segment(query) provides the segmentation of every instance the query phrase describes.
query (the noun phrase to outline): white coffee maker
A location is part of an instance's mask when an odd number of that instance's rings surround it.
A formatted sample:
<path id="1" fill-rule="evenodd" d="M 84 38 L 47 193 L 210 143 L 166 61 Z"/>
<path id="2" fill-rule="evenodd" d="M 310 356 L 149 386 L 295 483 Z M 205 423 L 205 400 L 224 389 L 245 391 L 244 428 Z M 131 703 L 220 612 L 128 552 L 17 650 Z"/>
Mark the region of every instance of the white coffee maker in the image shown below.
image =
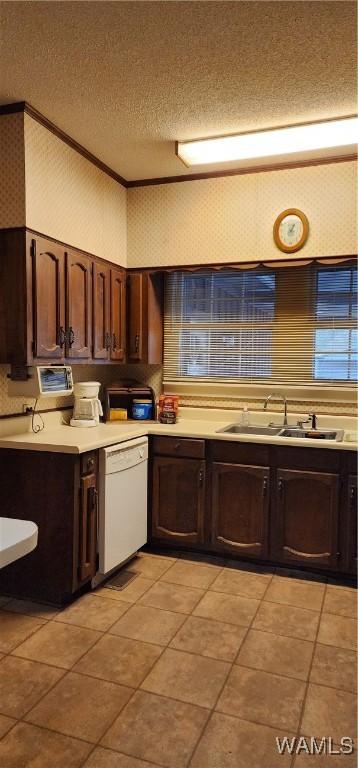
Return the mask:
<path id="1" fill-rule="evenodd" d="M 74 383 L 73 390 L 75 399 L 74 404 L 73 415 L 70 422 L 70 426 L 81 427 L 88 427 L 97 426 L 100 421 L 100 416 L 103 416 L 102 406 L 98 396 L 100 387 L 100 382 L 87 381 Z"/>

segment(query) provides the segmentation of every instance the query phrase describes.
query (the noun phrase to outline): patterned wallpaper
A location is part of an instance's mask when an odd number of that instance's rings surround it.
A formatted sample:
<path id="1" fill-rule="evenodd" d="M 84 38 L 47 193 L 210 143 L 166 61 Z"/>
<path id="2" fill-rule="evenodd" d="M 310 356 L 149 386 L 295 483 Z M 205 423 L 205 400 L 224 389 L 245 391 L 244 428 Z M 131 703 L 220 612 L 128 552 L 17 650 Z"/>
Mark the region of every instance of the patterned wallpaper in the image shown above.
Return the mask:
<path id="1" fill-rule="evenodd" d="M 28 227 L 121 265 L 126 266 L 127 244 L 127 232 L 126 191 L 123 187 L 27 114 L 25 116 L 26 217 L 26 223 Z"/>
<path id="2" fill-rule="evenodd" d="M 0 123 L 0 228 L 23 226 L 25 222 L 25 165 L 24 142 L 24 117 L 23 113 L 1 116 Z"/>
<path id="3" fill-rule="evenodd" d="M 103 385 L 113 383 L 121 379 L 134 379 L 142 383 L 146 383 L 153 388 L 157 398 L 162 390 L 162 366 L 135 365 L 72 365 L 74 381 L 99 381 Z M 0 416 L 10 414 L 21 413 L 23 404 L 29 402 L 33 405 L 33 399 L 26 397 L 8 397 L 8 381 L 7 377 L 10 367 L 6 365 L 0 365 Z M 69 397 L 58 398 L 43 398 L 39 400 L 38 408 L 45 409 L 62 408 L 73 404 L 73 399 Z"/>
<path id="4" fill-rule="evenodd" d="M 298 255 L 306 257 L 357 253 L 357 164 L 354 160 L 335 164 L 235 176 L 231 177 L 132 188 L 128 190 L 128 266 L 133 267 L 183 265 L 241 261 L 272 260 L 284 257 L 273 242 L 272 229 L 277 215 L 286 208 L 295 207 L 303 210 L 309 219 L 310 233 L 306 244 Z"/>

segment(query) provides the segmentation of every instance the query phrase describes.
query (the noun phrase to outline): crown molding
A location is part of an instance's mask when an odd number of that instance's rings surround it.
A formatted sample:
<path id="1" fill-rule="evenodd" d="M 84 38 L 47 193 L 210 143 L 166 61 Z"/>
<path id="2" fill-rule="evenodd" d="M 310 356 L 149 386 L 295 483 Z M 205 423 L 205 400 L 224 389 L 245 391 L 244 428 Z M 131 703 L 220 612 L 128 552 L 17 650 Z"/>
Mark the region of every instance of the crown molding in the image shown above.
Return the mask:
<path id="1" fill-rule="evenodd" d="M 22 112 L 28 115 L 85 158 L 100 170 L 126 188 L 128 182 L 121 176 L 89 151 L 48 119 L 36 109 L 26 102 L 17 102 L 12 104 L 0 105 L 0 115 L 14 114 Z"/>
<path id="2" fill-rule="evenodd" d="M 27 114 L 84 157 L 95 166 L 122 186 L 126 188 L 133 188 L 185 182 L 242 175 L 285 170 L 353 161 L 358 159 L 358 153 L 303 160 L 298 160 L 290 162 L 265 164 L 257 166 L 241 167 L 230 169 L 164 177 L 158 177 L 146 179 L 128 180 L 123 177 L 104 163 L 89 151 L 52 122 L 26 101 L 22 101 L 4 105 L 0 105 L 0 115 L 23 113 Z"/>

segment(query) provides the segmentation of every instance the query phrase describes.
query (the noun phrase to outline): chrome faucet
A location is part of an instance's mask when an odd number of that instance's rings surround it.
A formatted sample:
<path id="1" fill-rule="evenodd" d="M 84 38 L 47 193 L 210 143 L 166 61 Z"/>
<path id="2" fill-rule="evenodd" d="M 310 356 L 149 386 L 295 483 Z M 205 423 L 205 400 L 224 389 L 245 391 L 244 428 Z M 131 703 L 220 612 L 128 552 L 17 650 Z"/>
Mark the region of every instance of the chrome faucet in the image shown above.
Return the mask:
<path id="1" fill-rule="evenodd" d="M 286 427 L 288 426 L 287 415 L 287 401 L 285 395 L 281 393 L 271 393 L 266 399 L 264 403 L 264 410 L 266 410 L 269 401 L 274 398 L 278 398 L 282 399 L 284 406 L 284 417 L 283 426 Z M 268 426 L 277 426 L 273 423 Z"/>

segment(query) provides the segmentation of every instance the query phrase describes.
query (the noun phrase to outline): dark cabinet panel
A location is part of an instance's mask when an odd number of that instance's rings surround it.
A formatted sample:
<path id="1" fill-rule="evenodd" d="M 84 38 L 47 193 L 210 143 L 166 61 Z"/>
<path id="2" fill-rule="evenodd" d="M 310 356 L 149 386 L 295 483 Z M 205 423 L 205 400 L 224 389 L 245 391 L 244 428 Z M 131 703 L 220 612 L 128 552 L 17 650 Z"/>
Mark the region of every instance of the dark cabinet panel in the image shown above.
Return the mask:
<path id="1" fill-rule="evenodd" d="M 110 266 L 96 261 L 93 264 L 93 358 L 96 360 L 108 360 L 111 348 L 110 325 Z"/>
<path id="2" fill-rule="evenodd" d="M 63 248 L 43 238 L 32 238 L 31 242 L 32 276 L 33 337 L 33 357 L 39 359 L 51 359 L 62 360 L 65 355 L 65 260 Z"/>
<path id="3" fill-rule="evenodd" d="M 31 553 L 0 570 L 0 592 L 16 597 L 46 601 L 60 605 L 69 601 L 77 590 L 90 581 L 96 572 L 97 560 L 97 480 L 98 452 L 91 452 L 80 456 L 47 452 L 9 450 L 1 449 L 0 454 L 0 479 L 3 509 L 10 518 L 23 519 L 26 509 L 26 517 L 38 525 L 38 545 Z"/>
<path id="4" fill-rule="evenodd" d="M 263 467 L 234 464 L 214 463 L 212 469 L 212 542 L 216 549 L 239 553 L 245 556 L 265 557 L 267 549 L 266 545 L 269 502 L 269 485 L 270 471 L 268 467 Z"/>
<path id="5" fill-rule="evenodd" d="M 128 361 L 159 365 L 162 361 L 163 349 L 163 276 L 158 273 L 150 274 L 146 272 L 133 273 L 127 274 L 127 335 Z"/>
<path id="6" fill-rule="evenodd" d="M 357 554 L 357 475 L 350 475 L 348 479 L 348 573 L 357 574 L 357 567 L 358 563 Z"/>
<path id="7" fill-rule="evenodd" d="M 146 331 L 144 325 L 147 314 L 147 300 L 144 283 L 145 277 L 142 273 L 134 273 L 128 275 L 127 280 L 128 314 L 128 358 L 134 362 L 141 362 L 143 359 L 143 336 Z"/>
<path id="8" fill-rule="evenodd" d="M 66 329 L 66 358 L 89 359 L 92 355 L 91 343 L 92 287 L 92 259 L 79 253 L 68 251 L 66 255 L 66 312 L 67 316 Z"/>
<path id="9" fill-rule="evenodd" d="M 79 524 L 78 528 L 79 532 L 78 569 L 78 586 L 94 576 L 96 572 L 97 526 L 98 504 L 98 496 L 96 474 L 90 474 L 81 477 L 81 481 L 79 515 Z"/>
<path id="10" fill-rule="evenodd" d="M 310 565 L 333 569 L 337 567 L 339 507 L 338 508 L 339 475 L 298 470 L 278 469 L 273 518 L 272 523 L 272 557 L 280 562 Z"/>
<path id="11" fill-rule="evenodd" d="M 119 269 L 111 268 L 110 295 L 110 332 L 111 336 L 110 359 L 117 361 L 124 361 L 125 357 L 126 321 L 126 287 L 125 272 Z"/>
<path id="12" fill-rule="evenodd" d="M 202 543 L 204 539 L 205 468 L 205 462 L 195 459 L 160 457 L 155 457 L 153 461 L 152 492 L 152 538 L 171 540 L 180 545 L 198 543 Z"/>

